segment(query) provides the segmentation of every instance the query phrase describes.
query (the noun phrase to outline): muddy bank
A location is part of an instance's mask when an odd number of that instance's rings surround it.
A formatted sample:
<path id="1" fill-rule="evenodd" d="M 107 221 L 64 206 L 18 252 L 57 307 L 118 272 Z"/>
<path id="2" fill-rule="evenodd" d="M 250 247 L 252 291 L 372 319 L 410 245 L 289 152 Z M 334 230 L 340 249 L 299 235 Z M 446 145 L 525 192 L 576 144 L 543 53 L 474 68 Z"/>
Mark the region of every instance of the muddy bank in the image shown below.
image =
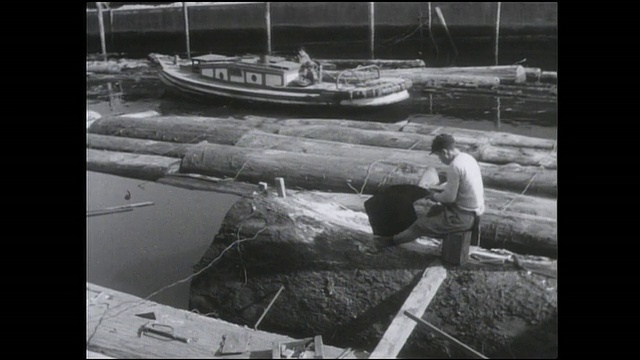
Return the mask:
<path id="1" fill-rule="evenodd" d="M 316 202 L 297 196 L 281 199 L 257 197 L 241 199 L 228 213 L 218 234 L 194 271 L 202 270 L 221 254 L 220 259 L 192 280 L 190 294 L 190 307 L 231 322 L 253 326 L 280 287 L 286 287 L 260 324 L 261 329 L 299 337 L 322 335 L 326 344 L 373 350 L 426 267 L 438 258 L 431 253 L 403 246 L 370 255 L 370 228 L 366 215 L 345 209 L 336 204 Z M 556 279 L 520 270 L 511 265 L 489 265 L 472 262 L 461 268 L 447 266 L 448 275 L 425 313 L 426 320 L 491 358 L 557 357 L 557 292 Z M 417 327 L 400 354 L 406 357 L 452 357 L 463 356 L 455 347 Z"/>

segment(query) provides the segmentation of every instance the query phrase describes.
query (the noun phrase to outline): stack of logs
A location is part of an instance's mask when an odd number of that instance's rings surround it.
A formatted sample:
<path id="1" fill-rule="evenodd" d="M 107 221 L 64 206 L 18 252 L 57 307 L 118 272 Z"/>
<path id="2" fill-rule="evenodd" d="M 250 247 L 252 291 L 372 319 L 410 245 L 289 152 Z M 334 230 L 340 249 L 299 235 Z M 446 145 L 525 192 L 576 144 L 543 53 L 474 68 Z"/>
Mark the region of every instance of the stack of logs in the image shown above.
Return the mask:
<path id="1" fill-rule="evenodd" d="M 385 186 L 396 184 L 418 184 L 431 166 L 444 175 L 445 167 L 429 152 L 432 139 L 439 133 L 453 134 L 461 148 L 479 160 L 486 189 L 487 214 L 483 217 L 481 244 L 488 247 L 496 247 L 553 257 L 557 255 L 556 205 L 557 187 L 557 168 L 556 145 L 554 141 L 504 133 L 442 127 L 410 123 L 387 124 L 344 120 L 312 119 L 293 119 L 281 120 L 249 116 L 243 119 L 159 116 L 150 118 L 109 117 L 96 120 L 87 131 L 87 170 L 151 180 L 174 178 L 179 174 L 195 174 L 222 179 L 218 185 L 221 190 L 230 188 L 231 181 L 252 184 L 247 187 L 240 186 L 237 194 L 257 187 L 257 183 L 283 176 L 289 188 L 335 192 L 331 196 L 336 202 L 345 201 L 345 193 L 356 194 L 362 203 L 366 194 L 374 194 Z"/>

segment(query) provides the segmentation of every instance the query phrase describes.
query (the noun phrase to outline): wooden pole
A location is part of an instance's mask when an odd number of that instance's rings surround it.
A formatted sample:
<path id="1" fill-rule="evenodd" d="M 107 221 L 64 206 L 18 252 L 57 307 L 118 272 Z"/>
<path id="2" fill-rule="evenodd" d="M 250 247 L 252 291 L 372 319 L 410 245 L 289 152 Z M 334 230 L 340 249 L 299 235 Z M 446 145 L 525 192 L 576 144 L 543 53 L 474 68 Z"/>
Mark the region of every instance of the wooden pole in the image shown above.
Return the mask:
<path id="1" fill-rule="evenodd" d="M 107 59 L 107 55 L 105 39 L 105 33 L 102 8 L 102 3 L 100 2 L 96 2 L 96 4 L 98 15 L 99 27 L 101 44 L 101 48 L 103 55 L 103 59 L 106 63 Z"/>
<path id="2" fill-rule="evenodd" d="M 501 2 L 497 2 L 496 26 L 495 50 L 495 65 L 498 65 L 498 54 L 499 36 L 499 32 L 501 12 Z"/>
<path id="3" fill-rule="evenodd" d="M 270 2 L 266 2 L 265 11 L 265 18 L 267 33 L 267 55 L 271 55 L 272 51 L 271 36 L 271 29 L 270 8 Z"/>
<path id="4" fill-rule="evenodd" d="M 185 27 L 186 42 L 187 54 L 189 60 L 191 60 L 190 41 L 189 28 L 188 11 L 188 7 L 186 2 L 183 2 L 184 25 Z"/>
<path id="5" fill-rule="evenodd" d="M 488 359 L 488 358 L 451 336 L 436 327 L 419 317 L 413 314 L 408 311 L 404 311 L 404 314 L 411 319 L 427 327 L 438 334 L 453 342 L 458 345 L 475 358 Z"/>
<path id="6" fill-rule="evenodd" d="M 282 286 L 280 288 L 267 307 L 264 311 L 263 313 L 256 323 L 254 327 L 254 330 L 257 330 L 257 328 L 260 323 L 264 317 L 270 309 L 275 301 L 283 290 L 286 287 Z"/>
<path id="7" fill-rule="evenodd" d="M 420 45 L 420 55 L 423 56 L 423 20 L 422 7 L 421 3 L 418 3 L 419 17 L 418 16 L 419 22 L 419 27 Z"/>
<path id="8" fill-rule="evenodd" d="M 109 213 L 127 211 L 137 207 L 141 207 L 154 205 L 154 202 L 143 202 L 139 203 L 125 205 L 112 207 L 102 209 L 94 210 L 87 210 L 87 217 L 92 216 L 105 214 Z"/>
<path id="9" fill-rule="evenodd" d="M 374 52 L 375 36 L 374 13 L 375 11 L 374 9 L 375 7 L 374 2 L 370 2 L 369 5 L 369 9 L 370 31 L 370 53 L 371 59 L 375 58 Z"/>
<path id="10" fill-rule="evenodd" d="M 455 57 L 457 58 L 458 54 L 458 52 L 457 48 L 454 43 L 447 26 L 445 19 L 441 10 L 439 7 L 435 7 L 435 11 L 441 22 L 442 23 L 449 41 L 453 49 Z"/>
<path id="11" fill-rule="evenodd" d="M 110 39 L 111 43 L 110 44 L 111 47 L 114 48 L 114 43 L 115 43 L 114 39 L 113 20 L 113 9 L 111 8 L 108 9 L 109 15 L 109 23 Z"/>
<path id="12" fill-rule="evenodd" d="M 499 129 L 500 129 L 501 123 L 501 101 L 500 97 L 496 97 L 496 128 Z"/>

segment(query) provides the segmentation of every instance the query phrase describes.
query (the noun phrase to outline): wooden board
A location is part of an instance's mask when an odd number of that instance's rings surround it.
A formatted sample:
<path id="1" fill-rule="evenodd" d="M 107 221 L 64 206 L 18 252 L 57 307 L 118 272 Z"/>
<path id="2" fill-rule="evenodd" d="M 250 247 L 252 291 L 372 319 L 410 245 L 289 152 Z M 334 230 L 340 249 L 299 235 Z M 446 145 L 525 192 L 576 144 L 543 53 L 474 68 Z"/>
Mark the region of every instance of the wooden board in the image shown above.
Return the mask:
<path id="1" fill-rule="evenodd" d="M 424 271 L 423 276 L 410 294 L 405 302 L 378 344 L 370 356 L 370 358 L 395 358 L 401 350 L 416 325 L 415 321 L 405 315 L 403 311 L 408 311 L 418 316 L 422 316 L 431 301 L 434 297 L 439 287 L 447 276 L 446 271 L 438 260 Z"/>
<path id="2" fill-rule="evenodd" d="M 220 355 L 222 336 L 240 338 L 251 334 L 250 349 L 250 358 L 271 358 L 272 344 L 279 341 L 292 341 L 297 340 L 286 336 L 260 331 L 179 309 L 144 300 L 138 297 L 89 283 L 86 286 L 86 329 L 87 351 L 97 353 L 116 358 L 240 358 L 248 356 L 242 354 L 230 355 Z M 145 335 L 138 336 L 139 327 L 154 322 L 134 315 L 153 311 L 156 317 L 155 322 L 171 326 L 175 335 L 192 339 L 188 344 L 180 341 L 169 341 Z M 344 349 L 324 345 L 325 355 L 336 358 Z"/>

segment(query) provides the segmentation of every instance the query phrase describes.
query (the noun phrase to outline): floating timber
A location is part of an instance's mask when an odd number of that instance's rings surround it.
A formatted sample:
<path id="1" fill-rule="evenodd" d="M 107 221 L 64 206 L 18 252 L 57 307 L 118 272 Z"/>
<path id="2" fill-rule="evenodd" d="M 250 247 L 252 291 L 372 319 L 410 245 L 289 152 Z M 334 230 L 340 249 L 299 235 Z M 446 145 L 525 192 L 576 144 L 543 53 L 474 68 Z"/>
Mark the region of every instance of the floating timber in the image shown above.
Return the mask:
<path id="1" fill-rule="evenodd" d="M 382 68 L 414 68 L 425 67 L 424 61 L 419 59 L 407 60 L 379 59 L 313 59 L 324 66 L 322 68 L 335 68 L 348 69 L 355 68 L 359 66 L 363 66 L 376 65 Z"/>
<path id="2" fill-rule="evenodd" d="M 526 82 L 527 76 L 524 67 L 517 65 L 509 66 L 490 66 L 468 67 L 446 67 L 442 68 L 424 67 L 405 69 L 386 69 L 380 70 L 380 75 L 386 77 L 397 77 L 410 80 L 418 84 L 425 79 L 432 77 L 440 79 L 442 81 L 447 77 L 451 77 L 451 81 L 455 83 L 455 77 L 462 76 L 467 76 L 469 80 L 475 77 L 479 78 L 493 78 L 497 79 L 499 84 L 521 84 Z M 336 78 L 339 72 L 328 70 L 325 74 Z"/>
<path id="3" fill-rule="evenodd" d="M 104 151 L 91 149 L 87 149 L 87 161 L 86 170 L 105 173 L 146 180 L 156 180 L 168 174 L 177 172 L 180 166 L 180 160 L 174 158 L 151 155 Z"/>
<path id="4" fill-rule="evenodd" d="M 252 329 L 184 310 L 174 308 L 87 282 L 86 289 L 86 303 L 87 322 L 86 330 L 87 352 L 98 354 L 102 358 L 260 358 L 271 359 L 273 342 L 296 340 L 290 337 Z M 222 345 L 226 339 L 236 338 L 248 339 L 246 353 L 224 354 Z M 157 329 L 171 329 L 172 334 L 181 338 L 188 339 L 188 343 L 142 332 L 143 328 L 155 325 Z M 327 357 L 334 358 L 344 350 L 332 346 L 324 345 L 323 350 Z M 135 315 L 152 312 L 157 320 L 153 321 Z"/>
<path id="5" fill-rule="evenodd" d="M 157 179 L 158 172 L 150 167 L 130 168 L 131 174 L 123 172 L 121 165 L 112 170 L 102 167 L 99 172 L 144 179 L 152 179 L 166 184 L 194 189 L 217 191 L 247 197 L 259 191 L 257 184 L 264 181 L 271 182 L 276 177 L 283 177 L 288 187 L 337 191 L 351 194 L 331 194 L 331 201 L 341 203 L 343 207 L 363 212 L 363 203 L 368 197 L 354 192 L 373 193 L 385 186 L 395 184 L 419 184 L 428 168 L 422 167 L 400 166 L 385 164 L 370 164 L 360 160 L 335 158 L 331 161 L 322 156 L 292 153 L 275 150 L 253 150 L 213 144 L 194 145 L 187 153 L 180 168 L 180 173 L 170 172 Z M 557 236 L 556 201 L 486 189 L 487 212 L 481 225 L 483 246 L 492 246 L 554 257 L 557 253 Z M 127 159 L 127 155 L 139 156 L 135 154 L 107 152 L 121 159 Z M 350 171 L 342 172 L 334 164 L 340 164 Z M 90 157 L 87 164 L 88 169 L 92 168 Z M 163 158 L 169 160 L 180 161 L 174 158 Z M 416 203 L 417 211 L 422 208 Z M 244 186 L 240 181 L 249 183 Z M 97 153 L 102 151 L 90 150 Z"/>
<path id="6" fill-rule="evenodd" d="M 239 142 L 241 138 L 251 131 L 252 127 L 243 125 L 241 120 L 222 119 L 218 121 L 208 121 L 200 119 L 178 118 L 150 118 L 142 119 L 104 118 L 95 121 L 89 129 L 90 133 L 187 143 L 206 141 L 213 143 L 233 145 Z M 291 136 L 397 149 L 428 151 L 434 135 L 357 129 L 349 127 L 341 127 L 337 132 L 335 127 L 318 125 L 300 126 L 281 126 L 271 123 L 263 123 L 259 129 Z M 540 194 L 548 196 L 556 196 L 556 178 L 555 171 L 544 168 L 512 165 L 506 168 L 489 166 L 486 175 L 501 178 L 496 181 L 486 181 L 487 186 L 522 192 L 526 187 L 530 194 Z M 540 150 L 487 145 L 487 139 L 478 139 L 474 145 L 464 145 L 470 137 L 466 137 L 459 135 L 462 150 L 470 153 L 482 162 L 486 160 L 510 164 L 515 162 L 532 163 L 551 168 L 556 166 L 556 156 L 554 150 Z M 437 162 L 426 155 L 425 161 Z"/>

